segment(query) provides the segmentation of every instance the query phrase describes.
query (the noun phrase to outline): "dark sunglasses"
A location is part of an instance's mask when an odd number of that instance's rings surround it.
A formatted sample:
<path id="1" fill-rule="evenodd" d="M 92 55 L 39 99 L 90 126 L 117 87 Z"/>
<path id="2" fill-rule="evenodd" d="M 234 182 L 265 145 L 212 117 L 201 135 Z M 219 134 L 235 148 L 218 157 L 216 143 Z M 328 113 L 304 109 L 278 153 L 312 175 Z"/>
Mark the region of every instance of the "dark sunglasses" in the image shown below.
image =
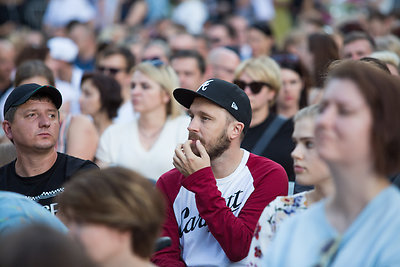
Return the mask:
<path id="1" fill-rule="evenodd" d="M 261 90 L 263 86 L 266 86 L 272 88 L 272 87 L 269 83 L 263 82 L 258 82 L 254 81 L 249 83 L 247 83 L 241 80 L 234 80 L 234 84 L 235 84 L 243 90 L 245 90 L 245 89 L 248 85 L 250 89 L 253 94 L 258 94 Z"/>
<path id="2" fill-rule="evenodd" d="M 97 67 L 97 69 L 98 71 L 103 73 L 103 74 L 107 72 L 111 74 L 111 75 L 115 75 L 119 72 L 124 70 L 125 69 L 115 68 L 109 68 L 101 66 Z"/>

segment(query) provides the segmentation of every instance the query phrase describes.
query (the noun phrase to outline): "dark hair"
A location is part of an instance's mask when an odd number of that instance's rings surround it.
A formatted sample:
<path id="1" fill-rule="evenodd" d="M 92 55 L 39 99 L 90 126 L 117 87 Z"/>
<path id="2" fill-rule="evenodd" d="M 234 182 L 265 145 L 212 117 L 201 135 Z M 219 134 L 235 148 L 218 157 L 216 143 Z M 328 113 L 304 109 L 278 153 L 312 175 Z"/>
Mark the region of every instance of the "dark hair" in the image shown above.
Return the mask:
<path id="1" fill-rule="evenodd" d="M 98 56 L 97 57 L 96 64 L 98 64 L 98 60 L 101 59 L 109 57 L 115 55 L 119 55 L 123 56 L 126 62 L 126 67 L 125 72 L 130 72 L 130 71 L 133 67 L 135 64 L 135 58 L 133 54 L 132 54 L 130 50 L 122 46 L 110 45 L 108 45 L 100 51 Z"/>
<path id="2" fill-rule="evenodd" d="M 400 101 L 400 79 L 374 66 L 370 63 L 358 60 L 342 60 L 334 63 L 330 66 L 327 78 L 326 83 L 335 78 L 344 79 L 349 79 L 357 85 L 359 91 L 364 98 L 371 112 L 372 117 L 371 140 L 372 154 L 374 157 L 374 169 L 378 174 L 388 176 L 400 171 L 400 121 L 395 118 L 400 118 L 400 109 L 398 108 Z"/>
<path id="3" fill-rule="evenodd" d="M 273 37 L 273 33 L 272 29 L 267 21 L 257 21 L 249 26 L 250 30 L 251 28 L 256 29 L 260 31 L 265 35 L 269 37 Z"/>
<path id="4" fill-rule="evenodd" d="M 25 61 L 17 67 L 14 82 L 15 87 L 19 86 L 23 80 L 25 80 L 36 76 L 40 76 L 45 78 L 49 81 L 48 85 L 56 86 L 55 85 L 55 81 L 54 76 L 51 70 L 47 67 L 43 61 L 39 60 L 27 60 L 29 61 Z"/>
<path id="5" fill-rule="evenodd" d="M 386 64 L 382 61 L 376 58 L 370 57 L 364 57 L 359 60 L 366 62 L 367 62 L 376 67 L 380 69 L 385 71 L 390 74 L 390 71 Z"/>
<path id="6" fill-rule="evenodd" d="M 372 50 L 375 50 L 376 48 L 376 44 L 374 40 L 370 35 L 365 32 L 359 31 L 354 31 L 345 35 L 343 41 L 343 45 L 347 45 L 348 44 L 358 40 L 364 40 L 368 41 L 371 46 Z"/>
<path id="7" fill-rule="evenodd" d="M 197 64 L 198 67 L 202 74 L 204 74 L 206 69 L 206 65 L 205 61 L 203 57 L 198 51 L 194 50 L 180 50 L 170 56 L 170 62 L 172 62 L 172 60 L 182 58 L 192 58 L 196 60 Z"/>
<path id="8" fill-rule="evenodd" d="M 117 116 L 118 107 L 119 108 L 123 101 L 121 93 L 121 88 L 118 82 L 112 77 L 96 72 L 88 72 L 83 75 L 81 81 L 82 85 L 86 80 L 90 80 L 100 93 L 101 109 L 107 112 L 109 119 L 112 119 Z"/>
<path id="9" fill-rule="evenodd" d="M 161 194 L 150 181 L 133 171 L 120 167 L 113 167 L 102 169 L 94 169 L 76 174 L 65 186 L 65 191 L 59 195 L 59 213 L 67 221 L 86 223 L 90 223 L 104 225 L 116 230 L 125 231 L 130 231 L 132 235 L 132 244 L 131 248 L 133 253 L 143 258 L 150 257 L 154 249 L 155 242 L 159 235 L 162 223 L 164 220 L 164 200 Z"/>
<path id="10" fill-rule="evenodd" d="M 21 49 L 16 58 L 16 66 L 18 67 L 23 63 L 26 61 L 31 60 L 38 60 L 45 61 L 47 56 L 49 53 L 49 48 L 48 48 L 44 46 L 39 46 L 39 47 L 31 45 L 26 45 L 25 47 Z"/>
<path id="11" fill-rule="evenodd" d="M 308 102 L 308 90 L 312 85 L 311 77 L 307 69 L 301 61 L 299 57 L 293 54 L 287 53 L 280 54 L 275 54 L 270 57 L 275 60 L 279 65 L 281 69 L 289 69 L 295 72 L 299 75 L 303 82 L 304 86 L 301 92 L 299 103 L 299 109 L 306 107 L 308 105 L 307 100 Z"/>
<path id="12" fill-rule="evenodd" d="M 226 21 L 220 20 L 208 20 L 206 23 L 207 27 L 209 28 L 213 26 L 221 26 L 225 28 L 227 33 L 230 38 L 236 38 L 236 32 L 234 28 L 228 23 Z"/>
<path id="13" fill-rule="evenodd" d="M 54 229 L 49 226 L 37 224 L 32 224 L 4 236 L 0 240 L 0 266 L 5 267 L 12 267 L 16 266 L 33 267 L 39 266 L 46 267 L 67 267 L 71 266 L 82 267 L 88 267 L 95 266 L 86 254 L 80 244 L 76 242 L 65 234 Z"/>
<path id="14" fill-rule="evenodd" d="M 315 33 L 308 36 L 308 50 L 313 54 L 314 58 L 314 73 L 312 74 L 313 78 L 313 82 L 315 86 L 320 88 L 323 87 L 324 80 L 327 70 L 328 66 L 334 61 L 339 59 L 339 51 L 338 47 L 336 43 L 330 35 L 322 33 Z"/>

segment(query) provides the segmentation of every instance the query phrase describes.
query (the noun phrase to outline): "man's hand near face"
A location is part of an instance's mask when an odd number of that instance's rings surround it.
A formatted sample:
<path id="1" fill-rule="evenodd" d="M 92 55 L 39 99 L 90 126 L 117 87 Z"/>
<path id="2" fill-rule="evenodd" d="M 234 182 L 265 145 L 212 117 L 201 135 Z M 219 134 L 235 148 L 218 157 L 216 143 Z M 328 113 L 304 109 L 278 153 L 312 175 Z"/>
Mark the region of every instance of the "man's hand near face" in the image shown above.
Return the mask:
<path id="1" fill-rule="evenodd" d="M 192 141 L 188 140 L 183 144 L 178 145 L 175 150 L 175 154 L 173 158 L 173 165 L 186 177 L 203 168 L 210 166 L 210 158 L 205 148 L 201 143 L 200 140 L 196 140 L 195 144 L 197 149 L 199 153 L 199 156 L 195 155 L 192 150 L 190 145 Z"/>

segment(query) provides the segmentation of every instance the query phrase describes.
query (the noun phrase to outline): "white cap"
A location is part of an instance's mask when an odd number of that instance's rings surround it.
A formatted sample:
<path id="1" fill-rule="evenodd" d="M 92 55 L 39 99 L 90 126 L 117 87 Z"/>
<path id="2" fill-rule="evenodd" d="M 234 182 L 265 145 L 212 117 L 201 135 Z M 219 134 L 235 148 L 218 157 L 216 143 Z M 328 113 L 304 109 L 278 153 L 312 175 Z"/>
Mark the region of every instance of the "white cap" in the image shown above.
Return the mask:
<path id="1" fill-rule="evenodd" d="M 47 45 L 50 51 L 50 56 L 55 59 L 65 61 L 71 63 L 74 61 L 77 56 L 79 51 L 78 47 L 71 39 L 63 37 L 55 37 L 49 40 L 48 39 Z"/>

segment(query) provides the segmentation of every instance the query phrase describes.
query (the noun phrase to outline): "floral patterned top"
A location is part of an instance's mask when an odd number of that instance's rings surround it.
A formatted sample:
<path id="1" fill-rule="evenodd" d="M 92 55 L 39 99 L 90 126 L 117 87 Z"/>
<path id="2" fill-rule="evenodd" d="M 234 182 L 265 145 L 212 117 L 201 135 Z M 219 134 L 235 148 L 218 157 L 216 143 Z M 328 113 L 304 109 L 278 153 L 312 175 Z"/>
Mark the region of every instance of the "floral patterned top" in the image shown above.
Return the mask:
<path id="1" fill-rule="evenodd" d="M 263 256 L 268 246 L 278 229 L 283 220 L 292 215 L 305 210 L 308 208 L 307 200 L 305 194 L 308 192 L 302 192 L 291 196 L 284 196 L 278 197 L 267 206 L 262 213 L 256 226 L 254 235 L 250 247 L 248 258 L 248 266 L 256 267 L 257 266 L 261 266 Z"/>

